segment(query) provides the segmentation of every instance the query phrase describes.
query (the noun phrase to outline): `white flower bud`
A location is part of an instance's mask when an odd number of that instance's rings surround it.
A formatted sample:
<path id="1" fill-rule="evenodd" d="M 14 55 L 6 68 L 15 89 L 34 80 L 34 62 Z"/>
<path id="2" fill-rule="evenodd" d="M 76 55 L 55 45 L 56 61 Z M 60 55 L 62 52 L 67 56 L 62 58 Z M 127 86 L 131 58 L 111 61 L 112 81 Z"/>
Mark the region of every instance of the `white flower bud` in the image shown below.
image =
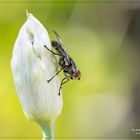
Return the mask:
<path id="1" fill-rule="evenodd" d="M 60 113 L 61 112 L 63 103 L 62 98 L 62 94 L 58 95 L 60 83 L 59 77 L 57 75 L 50 83 L 46 82 L 57 72 L 57 65 L 56 61 L 55 56 L 50 53 L 44 46 L 45 44 L 50 50 L 51 48 L 51 43 L 48 34 L 46 30 L 40 22 L 31 14 L 27 14 L 28 17 L 27 20 L 22 27 L 17 38 L 14 46 L 11 64 L 12 71 L 15 84 L 18 95 L 24 111 L 28 119 L 35 121 L 39 123 L 40 123 L 41 126 L 43 122 L 51 122 L 55 120 L 56 118 Z"/>

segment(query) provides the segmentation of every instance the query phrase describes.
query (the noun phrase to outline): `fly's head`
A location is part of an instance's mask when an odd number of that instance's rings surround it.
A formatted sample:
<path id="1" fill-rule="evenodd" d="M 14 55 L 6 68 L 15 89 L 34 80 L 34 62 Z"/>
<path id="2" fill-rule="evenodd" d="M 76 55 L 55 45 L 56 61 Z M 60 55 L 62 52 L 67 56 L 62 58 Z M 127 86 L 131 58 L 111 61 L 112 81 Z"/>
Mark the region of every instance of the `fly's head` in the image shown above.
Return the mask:
<path id="1" fill-rule="evenodd" d="M 79 70 L 77 68 L 75 63 L 72 58 L 70 58 L 70 62 L 69 66 L 71 78 L 74 79 L 72 78 L 80 80 L 81 76 L 81 74 Z"/>
<path id="2" fill-rule="evenodd" d="M 73 75 L 74 78 L 80 80 L 81 76 L 81 74 L 79 70 L 76 70 Z"/>
<path id="3" fill-rule="evenodd" d="M 81 74 L 79 70 L 74 68 L 71 68 L 71 79 L 74 79 L 72 78 L 80 80 L 81 76 Z"/>

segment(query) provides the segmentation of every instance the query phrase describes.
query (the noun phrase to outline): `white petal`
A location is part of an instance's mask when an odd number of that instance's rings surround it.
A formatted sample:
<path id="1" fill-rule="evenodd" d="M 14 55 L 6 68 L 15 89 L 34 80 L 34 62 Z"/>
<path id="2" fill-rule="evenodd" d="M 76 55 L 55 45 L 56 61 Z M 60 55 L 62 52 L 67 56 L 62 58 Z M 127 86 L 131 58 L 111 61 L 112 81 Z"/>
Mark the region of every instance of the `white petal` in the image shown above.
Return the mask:
<path id="1" fill-rule="evenodd" d="M 57 65 L 56 60 L 54 57 L 44 46 L 45 44 L 50 50 L 51 48 L 51 43 L 48 34 L 46 30 L 40 22 L 31 14 L 29 14 L 27 20 L 20 30 L 20 31 L 14 46 L 12 58 L 11 62 L 11 66 L 13 74 L 15 84 L 18 95 L 22 105 L 24 111 L 26 115 L 29 119 L 38 120 L 54 120 L 60 113 L 62 109 L 63 104 L 62 97 L 62 93 L 60 96 L 58 95 L 60 83 L 59 77 L 57 76 L 49 83 L 46 81 L 49 79 L 56 73 L 57 69 Z"/>

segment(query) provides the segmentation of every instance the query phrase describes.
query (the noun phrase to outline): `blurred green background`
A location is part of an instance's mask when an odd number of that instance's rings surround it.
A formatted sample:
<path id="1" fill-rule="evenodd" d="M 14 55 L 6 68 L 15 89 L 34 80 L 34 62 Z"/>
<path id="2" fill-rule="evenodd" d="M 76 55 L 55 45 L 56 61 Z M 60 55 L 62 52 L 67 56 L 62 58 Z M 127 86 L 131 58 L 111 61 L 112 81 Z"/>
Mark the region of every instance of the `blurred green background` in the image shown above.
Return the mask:
<path id="1" fill-rule="evenodd" d="M 42 135 L 40 127 L 35 123 L 28 121 L 25 116 L 22 109 L 18 98 L 15 89 L 11 71 L 10 64 L 14 43 L 21 27 L 26 20 L 26 9 L 30 12 L 45 26 L 49 33 L 51 38 L 54 39 L 51 30 L 53 29 L 57 31 L 61 36 L 66 48 L 70 55 L 75 61 L 82 74 L 81 81 L 71 81 L 63 87 L 63 96 L 64 104 L 62 112 L 58 118 L 55 125 L 55 136 L 59 139 L 93 139 L 99 139 L 109 138 L 114 139 L 118 137 L 121 138 L 133 139 L 140 136 L 140 135 L 131 129 L 140 129 L 140 73 L 139 69 L 140 51 L 140 26 L 140 15 L 139 13 L 140 1 L 136 2 L 124 0 L 118 2 L 117 0 L 103 1 L 97 1 L 91 0 L 87 1 L 81 0 L 65 1 L 53 0 L 38 2 L 40 1 L 27 1 L 23 0 L 19 2 L 10 0 L 8 1 L 0 2 L 0 138 L 15 139 L 41 139 Z"/>

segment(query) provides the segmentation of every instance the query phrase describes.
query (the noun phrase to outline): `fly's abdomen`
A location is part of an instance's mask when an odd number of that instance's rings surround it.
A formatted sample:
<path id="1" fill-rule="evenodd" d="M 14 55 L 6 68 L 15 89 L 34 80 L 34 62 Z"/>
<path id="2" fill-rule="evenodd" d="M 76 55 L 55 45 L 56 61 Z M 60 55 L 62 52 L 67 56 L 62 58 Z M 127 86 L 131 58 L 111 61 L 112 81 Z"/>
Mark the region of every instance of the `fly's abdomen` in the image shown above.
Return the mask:
<path id="1" fill-rule="evenodd" d="M 51 41 L 52 47 L 60 54 L 65 55 L 65 51 L 64 50 L 58 43 L 59 42 L 54 41 Z"/>
<path id="2" fill-rule="evenodd" d="M 52 46 L 58 53 L 59 51 L 59 44 L 55 41 L 51 41 Z"/>

